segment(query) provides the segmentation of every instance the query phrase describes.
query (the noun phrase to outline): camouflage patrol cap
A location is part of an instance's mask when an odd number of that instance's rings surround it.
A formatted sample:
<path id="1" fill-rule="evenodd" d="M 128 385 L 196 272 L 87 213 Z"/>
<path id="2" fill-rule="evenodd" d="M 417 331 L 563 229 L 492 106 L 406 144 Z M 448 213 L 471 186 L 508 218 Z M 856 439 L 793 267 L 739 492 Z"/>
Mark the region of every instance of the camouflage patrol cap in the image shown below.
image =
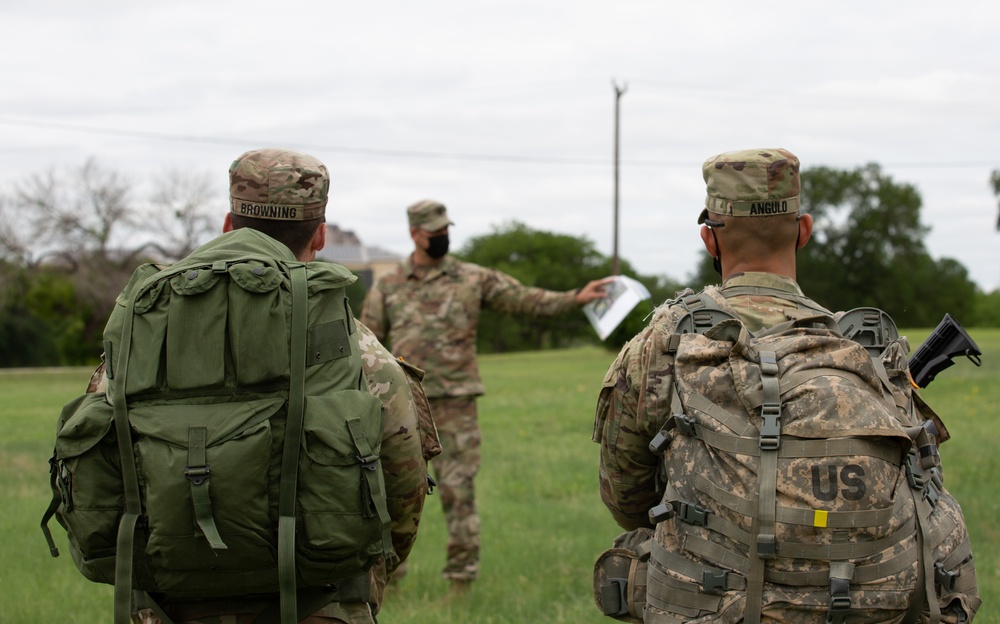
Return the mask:
<path id="1" fill-rule="evenodd" d="M 237 158 L 229 168 L 231 213 L 249 218 L 292 221 L 303 221 L 324 217 L 330 183 L 328 170 L 322 162 L 310 155 L 283 149 L 268 148 L 249 151 Z"/>
<path id="2" fill-rule="evenodd" d="M 754 216 L 767 216 L 798 213 L 800 205 L 799 159 L 787 150 L 778 148 L 742 150 L 724 153 L 709 158 L 703 165 L 703 176 L 708 188 L 705 207 L 698 219 L 699 225 L 709 219 L 709 213 L 741 217 Z"/>
<path id="3" fill-rule="evenodd" d="M 454 224 L 448 217 L 445 206 L 439 202 L 432 200 L 422 200 L 413 204 L 407 208 L 407 212 L 410 228 L 419 228 L 432 232 Z"/>

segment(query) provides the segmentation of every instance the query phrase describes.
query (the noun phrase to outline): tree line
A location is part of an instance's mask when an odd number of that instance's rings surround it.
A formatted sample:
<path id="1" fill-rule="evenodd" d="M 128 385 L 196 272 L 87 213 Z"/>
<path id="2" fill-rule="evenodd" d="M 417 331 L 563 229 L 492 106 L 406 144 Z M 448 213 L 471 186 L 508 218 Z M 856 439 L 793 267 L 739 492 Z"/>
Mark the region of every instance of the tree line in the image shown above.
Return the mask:
<path id="1" fill-rule="evenodd" d="M 217 232 L 222 205 L 212 196 L 210 175 L 169 171 L 153 180 L 143 196 L 138 183 L 89 159 L 79 168 L 30 175 L 0 194 L 0 367 L 80 364 L 93 362 L 101 350 L 103 326 L 127 277 L 141 262 L 169 263 L 184 256 Z M 1000 291 L 984 293 L 973 284 L 965 267 L 952 258 L 932 259 L 923 242 L 930 229 L 920 220 L 921 198 L 913 184 L 895 181 L 874 163 L 848 171 L 819 167 L 802 171 L 802 204 L 815 220 L 813 241 L 798 253 L 798 276 L 807 294 L 822 304 L 841 309 L 872 306 L 889 311 L 900 327 L 932 327 L 948 311 L 967 327 L 1000 326 Z M 611 258 L 599 252 L 588 238 L 536 230 L 523 223 L 512 222 L 496 225 L 492 232 L 471 239 L 455 254 L 463 259 L 507 272 L 527 285 L 567 291 L 611 273 Z M 549 319 L 513 318 L 483 310 L 478 348 L 483 353 L 569 346 L 598 340 L 582 313 Z M 685 277 L 639 274 L 626 259 L 620 259 L 621 272 L 642 282 L 652 293 L 651 301 L 640 304 L 605 342 L 615 348 L 642 329 L 653 306 L 671 298 L 683 285 L 696 289 L 719 281 L 709 257 L 703 251 L 695 272 Z M 352 305 L 359 306 L 365 292 L 359 281 L 350 291 Z M 994 172 L 990 182 L 1000 200 L 1000 172 Z"/>

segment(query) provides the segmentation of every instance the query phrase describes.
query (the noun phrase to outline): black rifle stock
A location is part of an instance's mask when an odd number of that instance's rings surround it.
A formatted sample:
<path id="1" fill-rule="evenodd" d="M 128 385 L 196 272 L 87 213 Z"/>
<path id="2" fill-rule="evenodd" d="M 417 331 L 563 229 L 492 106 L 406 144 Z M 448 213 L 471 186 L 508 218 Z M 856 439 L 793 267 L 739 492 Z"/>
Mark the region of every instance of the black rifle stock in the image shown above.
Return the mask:
<path id="1" fill-rule="evenodd" d="M 911 377 L 916 386 L 924 388 L 933 380 L 938 372 L 953 365 L 953 356 L 964 355 L 977 366 L 981 365 L 981 351 L 964 329 L 951 315 L 946 313 L 944 317 L 928 338 L 908 361 Z"/>

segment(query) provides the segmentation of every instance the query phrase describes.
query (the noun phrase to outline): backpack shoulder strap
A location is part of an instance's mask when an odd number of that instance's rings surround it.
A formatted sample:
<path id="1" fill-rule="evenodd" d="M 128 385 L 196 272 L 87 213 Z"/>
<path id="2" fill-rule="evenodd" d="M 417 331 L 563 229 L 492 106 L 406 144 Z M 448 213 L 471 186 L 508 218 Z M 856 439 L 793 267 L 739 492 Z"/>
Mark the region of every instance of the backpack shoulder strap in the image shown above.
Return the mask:
<path id="1" fill-rule="evenodd" d="M 702 291 L 678 299 L 673 302 L 682 307 L 686 312 L 678 321 L 674 331 L 678 334 L 685 334 L 689 333 L 704 334 L 712 327 L 726 320 L 739 318 L 729 307 L 716 288 L 710 287 Z"/>

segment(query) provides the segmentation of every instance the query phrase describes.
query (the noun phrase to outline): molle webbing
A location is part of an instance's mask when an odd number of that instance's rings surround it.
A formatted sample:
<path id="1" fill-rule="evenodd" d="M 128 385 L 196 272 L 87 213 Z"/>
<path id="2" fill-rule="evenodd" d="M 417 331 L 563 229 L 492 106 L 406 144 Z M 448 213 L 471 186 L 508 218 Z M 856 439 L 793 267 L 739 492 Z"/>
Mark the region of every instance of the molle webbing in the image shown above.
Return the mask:
<path id="1" fill-rule="evenodd" d="M 826 528 L 848 528 L 852 529 L 884 526 L 899 512 L 907 500 L 905 496 L 897 496 L 894 506 L 878 509 L 841 512 L 835 511 L 824 511 L 822 526 Z M 743 516 L 752 516 L 756 508 L 753 500 L 741 497 L 717 485 L 701 475 L 695 475 L 695 488 L 728 509 Z M 816 510 L 788 507 L 778 505 L 776 519 L 780 523 L 804 526 L 818 526 L 816 514 Z"/>
<path id="2" fill-rule="evenodd" d="M 782 439 L 778 454 L 780 459 L 863 455 L 877 458 L 896 464 L 901 463 L 903 452 L 899 446 L 873 442 L 864 438 L 810 439 L 790 439 L 786 436 Z M 673 416 L 674 427 L 680 434 L 695 437 L 711 447 L 726 453 L 753 456 L 760 456 L 759 440 L 755 437 L 743 437 L 707 429 L 681 413 Z M 735 429 L 734 424 L 738 425 L 741 417 L 728 413 L 736 418 L 726 425 Z M 703 397 L 698 398 L 706 404 L 711 404 Z M 689 401 L 688 405 L 694 409 L 696 405 Z M 701 406 L 697 406 L 698 411 L 705 411 Z"/>

